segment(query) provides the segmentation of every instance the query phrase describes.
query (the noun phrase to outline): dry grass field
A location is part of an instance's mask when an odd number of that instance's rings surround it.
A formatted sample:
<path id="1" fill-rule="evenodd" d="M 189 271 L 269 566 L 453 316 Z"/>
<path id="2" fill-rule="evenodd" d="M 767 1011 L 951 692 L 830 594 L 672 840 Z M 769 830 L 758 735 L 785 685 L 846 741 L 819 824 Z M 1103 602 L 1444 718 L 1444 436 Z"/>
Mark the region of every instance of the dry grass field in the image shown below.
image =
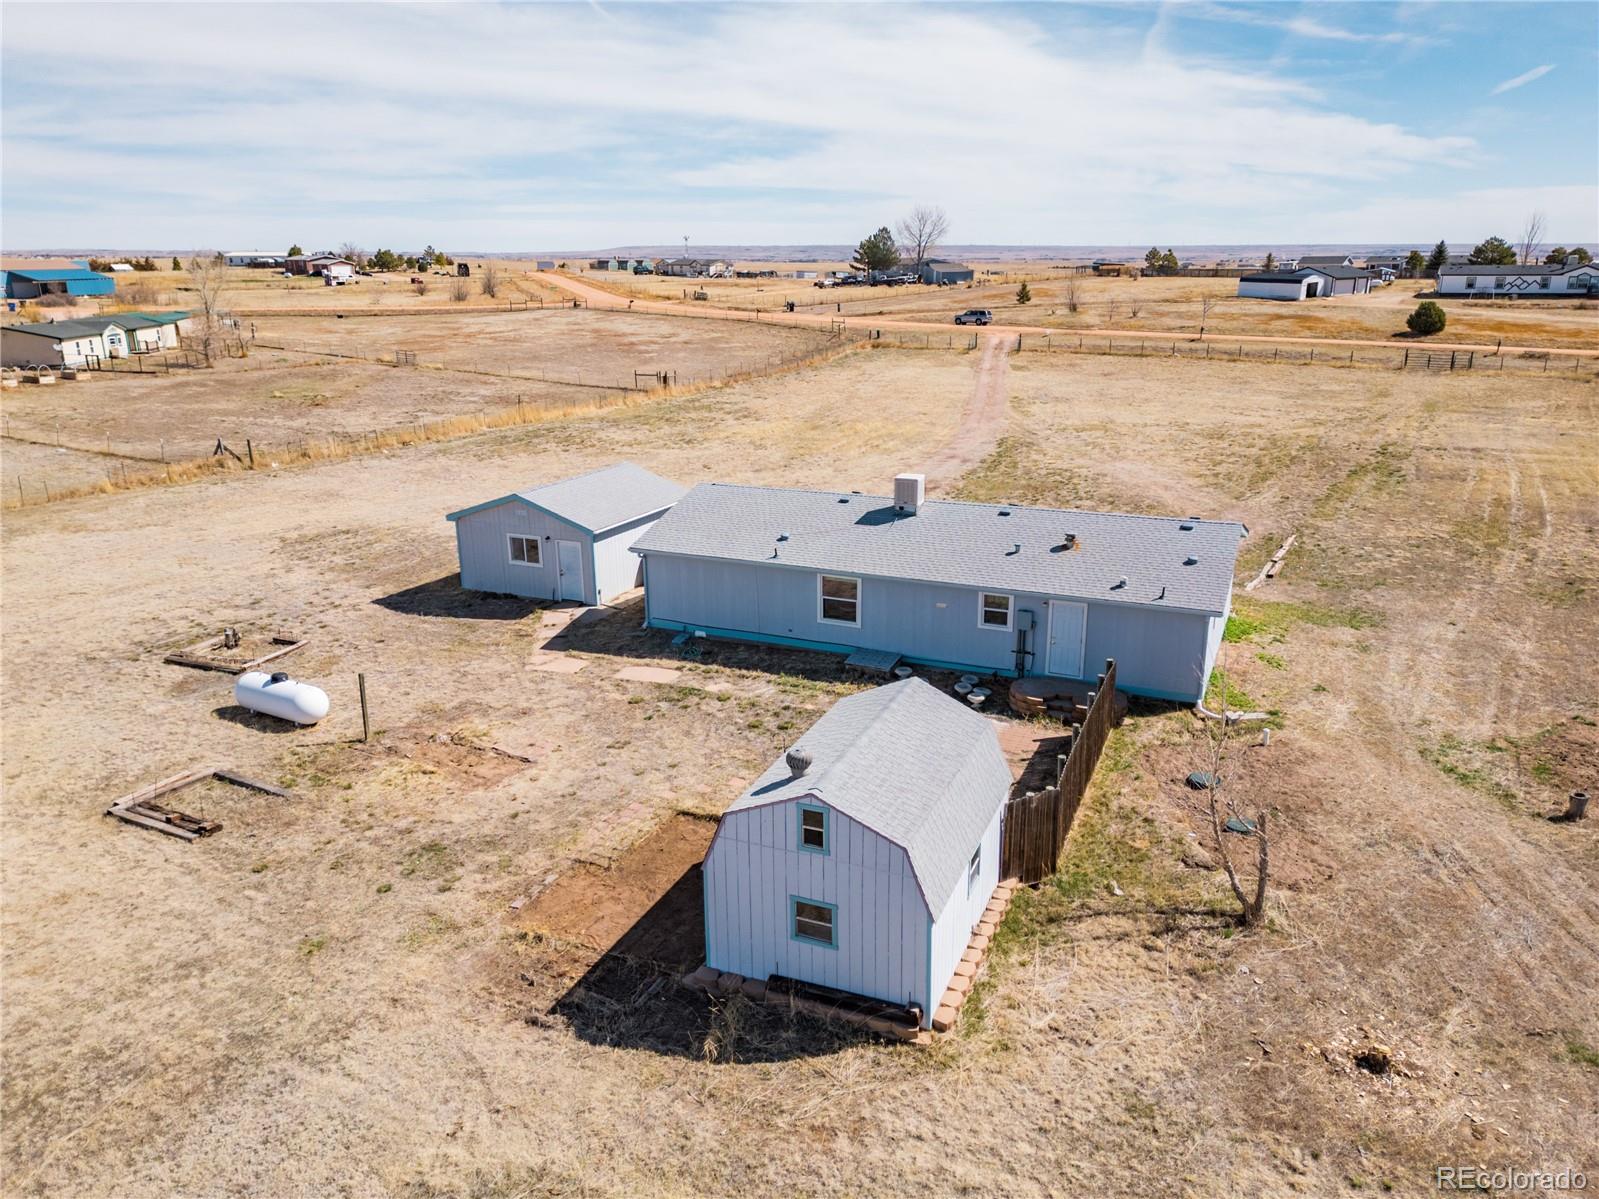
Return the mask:
<path id="1" fill-rule="evenodd" d="M 1599 774 L 1598 392 L 1587 382 L 1095 357 L 1014 356 L 1004 437 L 957 485 L 966 497 L 1242 518 L 1251 527 L 1241 577 L 1292 531 L 1301 539 L 1282 576 L 1240 603 L 1224 655 L 1232 701 L 1274 712 L 1271 747 L 1232 746 L 1225 769 L 1244 804 L 1271 812 L 1275 877 L 1269 928 L 1239 936 L 1222 879 L 1194 844 L 1201 814 L 1180 779 L 1202 761 L 1204 734 L 1190 712 L 1143 708 L 1113 737 L 1058 876 L 1015 906 L 957 1037 L 913 1051 L 652 982 L 585 974 L 630 903 L 666 882 L 704 834 L 675 814 L 715 815 L 790 737 L 851 687 L 831 658 L 721 646 L 685 665 L 631 603 L 579 619 L 459 590 L 446 510 L 627 457 L 673 478 L 869 489 L 948 452 L 984 356 L 881 349 L 689 397 L 349 461 L 10 512 L 4 526 L 3 1075 L 4 1173 L 8 1195 L 139 1196 L 948 1195 L 1429 1195 L 1435 1163 L 1599 1168 L 1599 1019 L 1591 1002 L 1599 966 L 1599 822 L 1549 823 L 1562 794 Z M 285 667 L 328 688 L 335 710 L 320 727 L 283 731 L 232 706 L 228 678 L 161 664 L 161 653 L 227 625 L 290 630 L 311 640 Z M 101 817 L 113 796 L 205 760 L 283 783 L 287 801 L 211 785 L 175 803 L 223 821 L 221 833 L 190 845 Z M 1364 1042 L 1390 1046 L 1396 1068 L 1379 1077 L 1352 1064 Z M 375 737 L 361 744 L 355 672 L 368 676 Z M 636 664 L 681 668 L 673 684 L 616 678 Z"/>

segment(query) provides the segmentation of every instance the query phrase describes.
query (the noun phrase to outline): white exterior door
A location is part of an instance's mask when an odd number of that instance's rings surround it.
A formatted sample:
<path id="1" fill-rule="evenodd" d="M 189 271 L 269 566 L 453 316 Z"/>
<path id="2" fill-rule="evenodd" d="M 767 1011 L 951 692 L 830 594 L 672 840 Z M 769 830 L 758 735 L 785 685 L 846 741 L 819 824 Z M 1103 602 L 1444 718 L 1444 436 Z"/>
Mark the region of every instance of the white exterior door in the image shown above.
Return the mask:
<path id="1" fill-rule="evenodd" d="M 572 600 L 583 601 L 584 595 L 581 561 L 581 545 L 575 541 L 558 540 L 559 599 L 564 600 Z"/>
<path id="2" fill-rule="evenodd" d="M 1046 659 L 1046 673 L 1052 676 L 1081 679 L 1082 673 L 1086 627 L 1086 604 L 1066 601 L 1049 601 L 1048 640 Z"/>

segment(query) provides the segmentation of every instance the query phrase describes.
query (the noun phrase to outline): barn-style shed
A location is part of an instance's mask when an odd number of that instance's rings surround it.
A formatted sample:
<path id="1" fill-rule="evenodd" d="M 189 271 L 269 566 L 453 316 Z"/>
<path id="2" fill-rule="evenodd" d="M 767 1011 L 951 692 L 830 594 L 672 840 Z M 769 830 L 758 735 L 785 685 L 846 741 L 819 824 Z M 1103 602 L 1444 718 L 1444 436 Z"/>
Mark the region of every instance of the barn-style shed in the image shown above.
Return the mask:
<path id="1" fill-rule="evenodd" d="M 707 966 L 758 980 L 777 976 L 921 1010 L 923 1027 L 931 1027 L 932 1016 L 998 883 L 1003 814 L 1012 777 L 991 722 L 918 678 L 909 678 L 841 699 L 728 808 L 708 850 L 703 869 Z"/>
<path id="2" fill-rule="evenodd" d="M 556 601 L 575 601 L 591 605 L 604 602 L 640 584 L 640 562 L 628 547 L 685 493 L 685 488 L 625 461 L 597 471 L 490 500 L 446 515 L 455 525 L 463 588 Z"/>
<path id="3" fill-rule="evenodd" d="M 844 653 L 873 649 L 937 667 L 1010 675 L 1044 675 L 1081 680 L 1108 657 L 1118 662 L 1118 687 L 1134 694 L 1187 702 L 1201 699 L 1220 646 L 1243 526 L 1235 522 L 924 500 L 921 475 L 901 475 L 894 497 L 714 484 L 698 485 L 633 546 L 644 560 L 648 625 Z"/>

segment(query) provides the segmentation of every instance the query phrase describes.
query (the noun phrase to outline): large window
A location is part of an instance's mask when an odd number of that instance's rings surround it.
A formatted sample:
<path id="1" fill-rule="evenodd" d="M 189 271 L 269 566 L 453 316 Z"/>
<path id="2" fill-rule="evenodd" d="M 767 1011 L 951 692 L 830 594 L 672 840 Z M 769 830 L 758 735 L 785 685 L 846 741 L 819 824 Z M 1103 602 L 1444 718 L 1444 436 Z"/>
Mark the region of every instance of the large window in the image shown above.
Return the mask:
<path id="1" fill-rule="evenodd" d="M 835 905 L 791 895 L 792 939 L 809 944 L 837 948 L 835 923 L 836 911 Z"/>
<path id="2" fill-rule="evenodd" d="M 860 626 L 860 580 L 852 577 L 821 575 L 819 579 L 819 618 L 822 622 Z"/>
<path id="3" fill-rule="evenodd" d="M 826 808 L 803 804 L 798 806 L 798 827 L 800 848 L 807 851 L 825 854 L 829 853 L 829 814 Z"/>
<path id="4" fill-rule="evenodd" d="M 531 537 L 509 534 L 509 559 L 514 564 L 536 566 L 541 565 L 541 543 L 537 537 Z"/>
<path id="5" fill-rule="evenodd" d="M 1012 611 L 1013 601 L 1011 595 L 995 593 L 979 593 L 979 619 L 981 627 L 1008 631 L 1012 626 Z"/>

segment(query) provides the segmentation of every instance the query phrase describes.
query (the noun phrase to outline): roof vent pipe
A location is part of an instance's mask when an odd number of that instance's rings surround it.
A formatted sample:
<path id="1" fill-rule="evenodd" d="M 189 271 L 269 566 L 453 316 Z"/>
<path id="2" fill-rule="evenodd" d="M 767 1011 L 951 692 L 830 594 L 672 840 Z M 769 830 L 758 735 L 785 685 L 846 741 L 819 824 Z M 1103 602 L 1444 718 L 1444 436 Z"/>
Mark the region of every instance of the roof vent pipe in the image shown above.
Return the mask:
<path id="1" fill-rule="evenodd" d="M 916 515 L 925 497 L 925 474 L 907 473 L 896 476 L 894 482 L 894 506 L 897 512 L 907 515 Z"/>
<path id="2" fill-rule="evenodd" d="M 794 747 L 789 750 L 785 756 L 785 760 L 795 778 L 805 775 L 812 764 L 813 760 L 811 753 L 799 747 Z"/>

